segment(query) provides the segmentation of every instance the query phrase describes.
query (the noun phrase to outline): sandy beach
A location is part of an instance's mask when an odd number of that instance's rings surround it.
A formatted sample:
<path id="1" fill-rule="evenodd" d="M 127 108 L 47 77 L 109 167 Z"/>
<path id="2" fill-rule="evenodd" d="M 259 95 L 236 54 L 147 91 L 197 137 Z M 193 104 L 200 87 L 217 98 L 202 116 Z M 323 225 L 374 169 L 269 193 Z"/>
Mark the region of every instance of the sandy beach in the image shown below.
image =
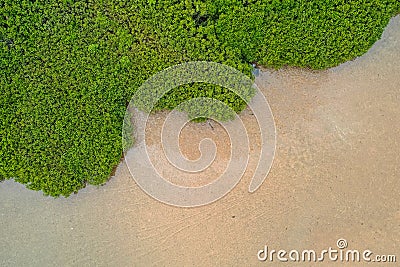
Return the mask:
<path id="1" fill-rule="evenodd" d="M 67 199 L 44 197 L 41 192 L 33 192 L 12 181 L 0 182 L 0 266 L 256 266 L 260 265 L 291 266 L 290 262 L 260 262 L 256 254 L 266 245 L 273 250 L 311 249 L 318 251 L 332 247 L 337 249 L 337 239 L 346 239 L 349 249 L 370 250 L 377 254 L 395 254 L 398 262 L 380 266 L 397 266 L 400 259 L 400 89 L 400 15 L 391 20 L 381 39 L 363 56 L 332 69 L 321 71 L 287 68 L 276 70 L 264 69 L 255 82 L 269 101 L 275 120 L 277 131 L 277 144 L 276 155 L 269 176 L 257 191 L 249 193 L 247 188 L 258 160 L 251 155 L 260 149 L 260 141 L 254 117 L 248 109 L 239 114 L 250 136 L 250 158 L 248 166 L 238 186 L 223 198 L 209 205 L 193 208 L 179 208 L 160 203 L 143 192 L 133 180 L 125 163 L 121 162 L 114 175 L 106 185 L 99 187 L 90 186 Z M 149 124 L 147 140 L 159 168 L 167 173 L 173 183 L 184 185 L 200 185 L 210 182 L 215 175 L 222 172 L 230 156 L 227 133 L 215 123 L 191 123 L 183 129 L 180 139 L 181 149 L 190 160 L 199 157 L 198 143 L 205 138 L 213 139 L 219 151 L 212 165 L 194 180 L 176 174 L 174 169 L 162 158 L 162 148 L 158 142 L 166 112 L 153 114 Z M 335 266 L 345 263 L 326 260 L 322 262 L 298 262 L 296 266 Z M 356 265 L 364 266 L 365 262 Z"/>

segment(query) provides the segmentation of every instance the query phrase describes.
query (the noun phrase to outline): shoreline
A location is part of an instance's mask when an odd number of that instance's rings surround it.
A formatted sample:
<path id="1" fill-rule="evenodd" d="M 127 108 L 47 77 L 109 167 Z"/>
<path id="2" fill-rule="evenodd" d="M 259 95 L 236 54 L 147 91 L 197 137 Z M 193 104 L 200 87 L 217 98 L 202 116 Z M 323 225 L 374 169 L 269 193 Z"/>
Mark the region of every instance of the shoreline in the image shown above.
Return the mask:
<path id="1" fill-rule="evenodd" d="M 0 183 L 0 216 L 1 224 L 0 265 L 110 265 L 223 265 L 258 265 L 257 252 L 266 245 L 276 249 L 323 249 L 336 246 L 338 238 L 346 238 L 350 249 L 369 249 L 379 254 L 394 254 L 400 251 L 400 200 L 399 159 L 400 129 L 396 123 L 400 117 L 399 97 L 400 79 L 400 16 L 396 16 L 390 23 L 381 40 L 376 43 L 366 55 L 327 71 L 315 73 L 302 70 L 263 71 L 256 81 L 268 100 L 275 118 L 278 133 L 277 152 L 271 172 L 259 190 L 251 194 L 247 191 L 255 160 L 251 158 L 248 169 L 236 188 L 220 200 L 207 206 L 187 209 L 172 207 L 156 201 L 147 195 L 134 183 L 124 162 L 120 164 L 105 186 L 88 186 L 70 197 L 56 199 L 43 197 L 42 193 L 25 189 L 23 185 L 8 181 Z M 198 156 L 197 139 L 208 134 L 217 138 L 217 143 L 222 143 L 224 139 L 218 127 L 211 128 L 205 124 L 186 129 L 183 138 L 192 138 L 182 148 L 189 158 Z M 239 115 L 248 124 L 250 138 L 257 139 L 252 117 L 246 110 Z M 157 139 L 158 133 L 154 130 L 150 137 L 155 156 L 159 154 Z M 162 124 L 159 116 L 153 116 L 152 129 L 156 129 Z M 169 170 L 176 183 L 186 182 Z M 259 149 L 259 143 L 254 140 L 252 149 Z M 208 174 L 196 182 L 207 182 Z M 320 266 L 332 266 L 336 263 L 324 262 Z M 225 161 L 224 147 L 220 163 Z M 201 133 L 193 139 L 193 132 Z"/>

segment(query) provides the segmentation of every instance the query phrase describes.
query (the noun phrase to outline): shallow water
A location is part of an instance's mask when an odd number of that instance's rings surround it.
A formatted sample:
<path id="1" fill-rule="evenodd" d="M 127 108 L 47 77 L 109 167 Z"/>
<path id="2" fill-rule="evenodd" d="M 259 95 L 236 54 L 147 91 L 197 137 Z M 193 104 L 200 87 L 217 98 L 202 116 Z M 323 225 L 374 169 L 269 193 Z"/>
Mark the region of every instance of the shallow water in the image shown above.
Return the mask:
<path id="1" fill-rule="evenodd" d="M 104 186 L 97 188 L 91 186 L 68 198 L 55 199 L 43 197 L 41 193 L 27 190 L 21 185 L 8 180 L 0 184 L 0 266 L 109 266 L 139 266 L 220 265 L 224 266 L 257 264 L 257 252 L 266 244 L 272 249 L 324 249 L 336 246 L 336 239 L 345 238 L 351 249 L 369 249 L 379 254 L 396 254 L 400 261 L 400 125 L 400 15 L 391 21 L 382 37 L 365 56 L 329 70 L 312 72 L 298 69 L 264 70 L 255 81 L 267 97 L 275 118 L 278 136 L 276 156 L 270 174 L 259 190 L 251 195 L 246 191 L 257 160 L 250 157 L 249 165 L 239 185 L 224 198 L 207 206 L 189 209 L 173 207 L 158 202 L 144 193 L 133 181 L 125 164 L 121 163 L 112 179 Z M 197 143 L 205 137 L 215 138 L 220 154 L 218 160 L 223 163 L 225 158 L 224 134 L 217 126 L 213 129 L 206 123 L 189 126 L 182 134 L 182 151 L 190 158 L 198 157 Z M 261 148 L 252 114 L 247 109 L 241 116 L 249 131 L 253 151 Z M 154 141 L 153 148 L 157 156 L 157 130 L 165 114 L 159 114 L 154 117 L 149 142 Z M 188 181 L 171 174 L 171 180 L 179 184 Z M 196 182 L 207 183 L 210 175 L 204 175 Z M 218 172 L 221 167 L 217 161 L 213 171 Z M 333 266 L 332 262 L 325 261 L 325 266 Z M 160 161 L 159 167 L 167 166 Z"/>

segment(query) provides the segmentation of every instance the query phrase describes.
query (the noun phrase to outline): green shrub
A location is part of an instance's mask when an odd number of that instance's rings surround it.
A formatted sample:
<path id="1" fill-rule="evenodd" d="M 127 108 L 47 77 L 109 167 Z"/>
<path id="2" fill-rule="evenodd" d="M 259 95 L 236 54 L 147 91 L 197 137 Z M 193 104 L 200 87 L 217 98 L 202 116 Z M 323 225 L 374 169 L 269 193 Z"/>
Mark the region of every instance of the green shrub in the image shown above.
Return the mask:
<path id="1" fill-rule="evenodd" d="M 270 66 L 279 68 L 286 65 L 319 69 L 335 66 L 363 54 L 379 39 L 384 28 L 392 16 L 400 11 L 400 0 L 373 0 L 369 1 L 361 0 L 329 0 L 325 1 L 293 0 L 278 1 L 274 0 L 229 0 L 229 7 L 226 0 L 209 0 L 209 13 L 211 17 L 216 17 L 216 31 L 220 40 L 230 46 L 240 50 L 242 58 L 247 61 L 255 61 L 262 65 Z"/>
<path id="2" fill-rule="evenodd" d="M 398 0 L 370 1 L 264 1 L 259 0 L 237 1 L 192 0 L 182 1 L 160 0 L 138 1 L 103 0 L 97 1 L 25 1 L 5 0 L 0 3 L 0 124 L 0 180 L 13 178 L 35 190 L 40 190 L 51 196 L 68 195 L 81 189 L 88 183 L 96 185 L 106 182 L 114 167 L 118 164 L 122 152 L 121 129 L 126 106 L 136 89 L 150 76 L 172 65 L 193 60 L 213 61 L 229 65 L 249 75 L 251 70 L 249 63 L 254 61 L 264 65 L 277 67 L 288 65 L 322 68 L 333 66 L 362 54 L 379 38 L 390 17 L 400 10 Z M 193 84 L 176 88 L 159 101 L 156 109 L 173 108 L 183 101 L 193 97 L 211 96 L 222 101 L 238 112 L 244 108 L 244 101 L 226 89 L 208 84 Z"/>

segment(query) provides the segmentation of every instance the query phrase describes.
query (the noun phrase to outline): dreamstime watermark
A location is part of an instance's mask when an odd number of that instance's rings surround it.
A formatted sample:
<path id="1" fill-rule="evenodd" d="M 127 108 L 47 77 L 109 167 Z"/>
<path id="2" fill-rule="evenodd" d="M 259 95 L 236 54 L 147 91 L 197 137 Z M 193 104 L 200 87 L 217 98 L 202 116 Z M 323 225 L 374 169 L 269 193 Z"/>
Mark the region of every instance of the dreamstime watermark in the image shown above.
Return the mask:
<path id="1" fill-rule="evenodd" d="M 263 249 L 258 251 L 257 255 L 258 261 L 281 262 L 321 262 L 326 260 L 336 262 L 366 262 L 389 263 L 396 263 L 396 255 L 382 255 L 374 254 L 371 250 L 367 249 L 362 251 L 355 249 L 347 249 L 348 245 L 347 241 L 344 239 L 338 239 L 335 248 L 330 247 L 326 249 L 318 251 L 308 249 L 299 251 L 299 250 L 270 250 L 266 244 Z"/>
<path id="2" fill-rule="evenodd" d="M 211 97 L 194 98 L 186 101 L 170 112 L 163 126 L 162 137 L 160 141 L 166 158 L 177 170 L 188 173 L 200 172 L 210 166 L 215 157 L 216 150 L 215 143 L 209 139 L 202 140 L 199 145 L 201 156 L 197 161 L 189 160 L 183 156 L 179 147 L 179 136 L 186 123 L 195 118 L 210 118 L 218 122 L 225 130 L 229 137 L 231 154 L 228 165 L 222 174 L 209 184 L 198 187 L 179 186 L 168 181 L 162 175 L 162 170 L 157 170 L 149 156 L 146 140 L 146 124 L 149 118 L 149 114 L 158 102 L 166 93 L 179 86 L 194 83 L 206 83 L 220 86 L 229 89 L 246 102 L 257 120 L 261 142 L 261 148 L 258 158 L 257 166 L 249 186 L 249 192 L 253 192 L 259 188 L 269 173 L 274 158 L 276 142 L 276 130 L 273 116 L 267 100 L 250 78 L 232 67 L 212 62 L 194 61 L 172 66 L 154 75 L 144 82 L 132 98 L 126 110 L 122 134 L 125 160 L 132 176 L 141 189 L 154 198 L 164 203 L 181 207 L 192 207 L 204 205 L 216 201 L 232 190 L 240 180 L 246 170 L 250 152 L 249 139 L 245 126 L 238 115 L 226 104 Z M 222 119 L 226 114 L 228 118 L 233 118 L 235 123 L 227 122 Z M 178 111 L 185 111 L 189 115 L 183 118 Z"/>

